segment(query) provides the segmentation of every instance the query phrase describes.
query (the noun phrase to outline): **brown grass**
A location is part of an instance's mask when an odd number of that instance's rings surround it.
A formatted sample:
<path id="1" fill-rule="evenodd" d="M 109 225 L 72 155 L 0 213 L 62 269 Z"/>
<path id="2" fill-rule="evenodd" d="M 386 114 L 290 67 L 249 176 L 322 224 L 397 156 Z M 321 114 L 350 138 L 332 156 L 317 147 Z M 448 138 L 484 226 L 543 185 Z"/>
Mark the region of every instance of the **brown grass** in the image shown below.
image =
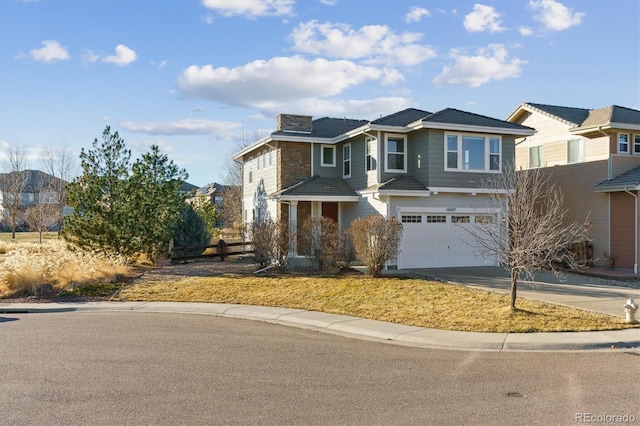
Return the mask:
<path id="1" fill-rule="evenodd" d="M 518 310 L 513 313 L 509 308 L 509 297 L 500 293 L 416 279 L 388 278 L 371 279 L 360 276 L 314 277 L 289 276 L 275 277 L 226 276 L 222 277 L 193 277 L 170 281 L 143 282 L 124 288 L 117 297 L 121 301 L 167 301 L 231 303 L 301 309 L 346 315 L 416 326 L 450 330 L 495 332 L 584 331 L 632 328 L 620 318 L 602 314 L 519 298 L 517 302 Z"/>

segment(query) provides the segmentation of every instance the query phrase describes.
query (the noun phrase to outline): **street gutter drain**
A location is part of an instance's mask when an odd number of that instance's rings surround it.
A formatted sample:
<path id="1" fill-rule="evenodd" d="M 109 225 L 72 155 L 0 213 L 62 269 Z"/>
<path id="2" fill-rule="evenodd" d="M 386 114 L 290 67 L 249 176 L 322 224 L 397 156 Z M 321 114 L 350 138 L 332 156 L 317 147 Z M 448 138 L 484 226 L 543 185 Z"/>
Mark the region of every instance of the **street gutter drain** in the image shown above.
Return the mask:
<path id="1" fill-rule="evenodd" d="M 524 396 L 521 393 L 517 392 L 508 392 L 507 391 L 506 396 L 511 397 L 515 397 L 520 398 Z"/>

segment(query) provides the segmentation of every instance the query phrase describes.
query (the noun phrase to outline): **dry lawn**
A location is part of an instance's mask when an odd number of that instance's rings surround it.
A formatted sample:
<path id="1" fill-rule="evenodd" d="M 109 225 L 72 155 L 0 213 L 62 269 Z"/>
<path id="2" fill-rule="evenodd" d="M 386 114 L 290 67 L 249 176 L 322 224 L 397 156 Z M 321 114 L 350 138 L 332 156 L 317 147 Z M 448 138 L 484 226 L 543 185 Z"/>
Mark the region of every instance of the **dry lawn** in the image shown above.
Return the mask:
<path id="1" fill-rule="evenodd" d="M 510 312 L 508 296 L 499 293 L 416 279 L 406 279 L 394 277 L 373 279 L 357 275 L 333 276 L 323 277 L 317 276 L 307 277 L 291 275 L 260 277 L 241 275 L 178 277 L 172 279 L 142 280 L 122 289 L 116 298 L 122 301 L 165 301 L 230 303 L 281 307 L 339 314 L 422 327 L 466 331 L 499 332 L 584 331 L 630 328 L 621 318 L 524 299 L 517 299 L 518 312 Z"/>

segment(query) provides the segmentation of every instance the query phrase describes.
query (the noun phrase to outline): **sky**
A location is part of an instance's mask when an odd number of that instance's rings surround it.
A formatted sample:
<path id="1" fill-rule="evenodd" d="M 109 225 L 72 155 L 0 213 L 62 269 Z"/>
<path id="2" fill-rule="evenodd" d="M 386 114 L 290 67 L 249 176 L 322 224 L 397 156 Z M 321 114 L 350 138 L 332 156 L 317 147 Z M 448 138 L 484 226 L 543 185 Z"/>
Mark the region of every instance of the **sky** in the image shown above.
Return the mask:
<path id="1" fill-rule="evenodd" d="M 523 101 L 584 108 L 601 108 L 612 104 L 640 109 L 640 2 L 636 0 L 404 0 L 0 0 L 0 162 L 5 162 L 11 147 L 26 151 L 29 168 L 38 169 L 44 147 L 66 147 L 76 159 L 83 148 L 88 151 L 107 125 L 118 132 L 136 159 L 153 144 L 189 174 L 188 182 L 201 187 L 211 182 L 223 183 L 232 152 L 274 131 L 277 113 L 372 120 L 409 107 L 435 112 L 448 107 L 505 120 Z"/>

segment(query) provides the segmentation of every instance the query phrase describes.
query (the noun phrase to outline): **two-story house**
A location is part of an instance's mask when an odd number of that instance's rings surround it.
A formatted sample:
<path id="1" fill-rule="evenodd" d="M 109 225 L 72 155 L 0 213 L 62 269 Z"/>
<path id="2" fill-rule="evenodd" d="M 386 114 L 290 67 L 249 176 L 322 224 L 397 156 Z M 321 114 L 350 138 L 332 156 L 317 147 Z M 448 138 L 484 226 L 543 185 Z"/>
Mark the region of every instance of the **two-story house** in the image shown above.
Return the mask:
<path id="1" fill-rule="evenodd" d="M 374 213 L 389 217 L 396 217 L 403 225 L 403 233 L 398 256 L 387 266 L 401 269 L 429 267 L 497 265 L 497 259 L 478 256 L 478 250 L 466 228 L 501 220 L 498 210 L 481 184 L 484 179 L 503 170 L 505 165 L 514 161 L 516 138 L 533 135 L 534 131 L 526 126 L 450 108 L 435 113 L 411 108 L 372 121 L 335 118 L 321 118 L 314 120 L 309 116 L 282 114 L 278 116 L 276 131 L 235 154 L 233 159 L 243 164 L 243 218 L 245 222 L 270 217 L 275 220 L 289 222 L 292 231 L 309 216 L 323 216 L 335 219 L 341 228 L 347 228 L 354 219 Z"/>
<path id="2" fill-rule="evenodd" d="M 596 264 L 603 265 L 607 262 L 607 256 L 612 256 L 616 267 L 634 269 L 637 274 L 638 256 L 638 192 L 640 188 L 640 111 L 615 105 L 598 109 L 591 109 L 557 106 L 532 103 L 523 103 L 508 117 L 506 121 L 535 128 L 536 134 L 516 140 L 516 165 L 524 169 L 541 168 L 551 174 L 551 179 L 563 190 L 565 207 L 568 211 L 567 220 L 581 222 L 588 218 L 591 223 L 590 234 Z"/>

